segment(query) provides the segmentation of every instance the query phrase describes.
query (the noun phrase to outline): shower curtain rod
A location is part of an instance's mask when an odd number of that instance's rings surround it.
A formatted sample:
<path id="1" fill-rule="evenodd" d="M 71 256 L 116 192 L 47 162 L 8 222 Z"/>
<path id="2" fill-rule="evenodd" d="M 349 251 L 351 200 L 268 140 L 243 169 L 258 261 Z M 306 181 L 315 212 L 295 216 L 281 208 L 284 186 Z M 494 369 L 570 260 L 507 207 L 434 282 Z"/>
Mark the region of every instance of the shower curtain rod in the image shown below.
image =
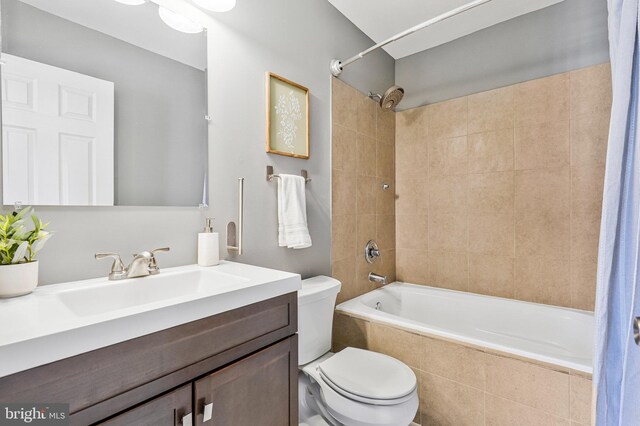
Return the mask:
<path id="1" fill-rule="evenodd" d="M 388 44 L 403 38 L 432 25 L 479 6 L 493 0 L 476 0 L 469 3 L 449 11 L 410 28 L 391 37 L 371 47 L 344 61 L 333 59 L 331 62 L 330 67 L 332 74 L 336 77 L 340 75 L 345 67 L 362 58 L 366 55 Z"/>

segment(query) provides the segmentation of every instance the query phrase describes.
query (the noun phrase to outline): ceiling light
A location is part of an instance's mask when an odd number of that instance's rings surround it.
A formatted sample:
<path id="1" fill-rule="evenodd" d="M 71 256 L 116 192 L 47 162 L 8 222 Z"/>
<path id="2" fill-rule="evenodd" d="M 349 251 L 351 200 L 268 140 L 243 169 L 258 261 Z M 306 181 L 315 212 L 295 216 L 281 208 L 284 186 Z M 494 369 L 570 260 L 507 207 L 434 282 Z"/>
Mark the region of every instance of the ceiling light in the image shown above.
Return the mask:
<path id="1" fill-rule="evenodd" d="M 145 4 L 147 0 L 114 0 L 122 4 L 133 6 Z"/>
<path id="2" fill-rule="evenodd" d="M 203 26 L 197 23 L 192 21 L 187 18 L 172 11 L 164 7 L 159 6 L 159 15 L 162 20 L 169 26 L 174 29 L 181 32 L 193 34 L 203 32 Z"/>
<path id="3" fill-rule="evenodd" d="M 232 10 L 236 5 L 236 0 L 193 0 L 194 3 L 203 8 L 210 11 L 219 12 L 226 12 Z"/>

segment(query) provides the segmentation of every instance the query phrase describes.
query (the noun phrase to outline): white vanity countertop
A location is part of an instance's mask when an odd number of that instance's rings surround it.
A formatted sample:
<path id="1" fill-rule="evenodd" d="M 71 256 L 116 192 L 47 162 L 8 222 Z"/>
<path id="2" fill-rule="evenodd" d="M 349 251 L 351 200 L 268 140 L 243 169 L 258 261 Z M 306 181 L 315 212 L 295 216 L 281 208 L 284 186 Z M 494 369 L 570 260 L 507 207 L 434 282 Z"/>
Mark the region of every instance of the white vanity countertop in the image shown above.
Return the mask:
<path id="1" fill-rule="evenodd" d="M 120 281 L 109 281 L 105 278 L 72 282 L 39 287 L 30 295 L 0 301 L 0 377 L 176 326 L 296 291 L 301 287 L 301 275 L 237 263 L 223 261 L 219 265 L 205 268 L 194 265 L 163 269 L 159 275 Z"/>

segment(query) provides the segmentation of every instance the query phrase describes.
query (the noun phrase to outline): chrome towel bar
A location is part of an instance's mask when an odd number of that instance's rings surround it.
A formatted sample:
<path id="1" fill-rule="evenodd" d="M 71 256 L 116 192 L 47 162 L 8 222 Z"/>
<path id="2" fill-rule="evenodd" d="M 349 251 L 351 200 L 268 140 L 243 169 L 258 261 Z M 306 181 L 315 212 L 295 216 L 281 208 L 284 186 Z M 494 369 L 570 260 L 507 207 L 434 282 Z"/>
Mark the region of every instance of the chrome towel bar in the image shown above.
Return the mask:
<path id="1" fill-rule="evenodd" d="M 272 181 L 276 178 L 280 178 L 279 174 L 274 174 L 273 170 L 273 166 L 268 165 L 266 168 L 266 180 L 268 181 Z M 300 175 L 305 179 L 305 183 L 309 183 L 312 179 L 308 177 L 308 173 L 306 169 L 302 169 Z"/>

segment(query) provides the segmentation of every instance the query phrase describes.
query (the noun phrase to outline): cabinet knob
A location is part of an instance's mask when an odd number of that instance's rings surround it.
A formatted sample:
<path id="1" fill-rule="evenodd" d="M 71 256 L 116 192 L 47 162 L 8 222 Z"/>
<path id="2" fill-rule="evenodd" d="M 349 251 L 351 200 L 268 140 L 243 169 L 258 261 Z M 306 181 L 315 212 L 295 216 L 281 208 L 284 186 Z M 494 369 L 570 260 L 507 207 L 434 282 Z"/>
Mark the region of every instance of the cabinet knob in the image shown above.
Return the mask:
<path id="1" fill-rule="evenodd" d="M 213 403 L 209 403 L 204 406 L 204 410 L 203 419 L 204 422 L 208 421 L 212 419 Z"/>
<path id="2" fill-rule="evenodd" d="M 181 426 L 192 426 L 193 424 L 193 417 L 191 412 L 182 417 L 182 419 Z"/>

